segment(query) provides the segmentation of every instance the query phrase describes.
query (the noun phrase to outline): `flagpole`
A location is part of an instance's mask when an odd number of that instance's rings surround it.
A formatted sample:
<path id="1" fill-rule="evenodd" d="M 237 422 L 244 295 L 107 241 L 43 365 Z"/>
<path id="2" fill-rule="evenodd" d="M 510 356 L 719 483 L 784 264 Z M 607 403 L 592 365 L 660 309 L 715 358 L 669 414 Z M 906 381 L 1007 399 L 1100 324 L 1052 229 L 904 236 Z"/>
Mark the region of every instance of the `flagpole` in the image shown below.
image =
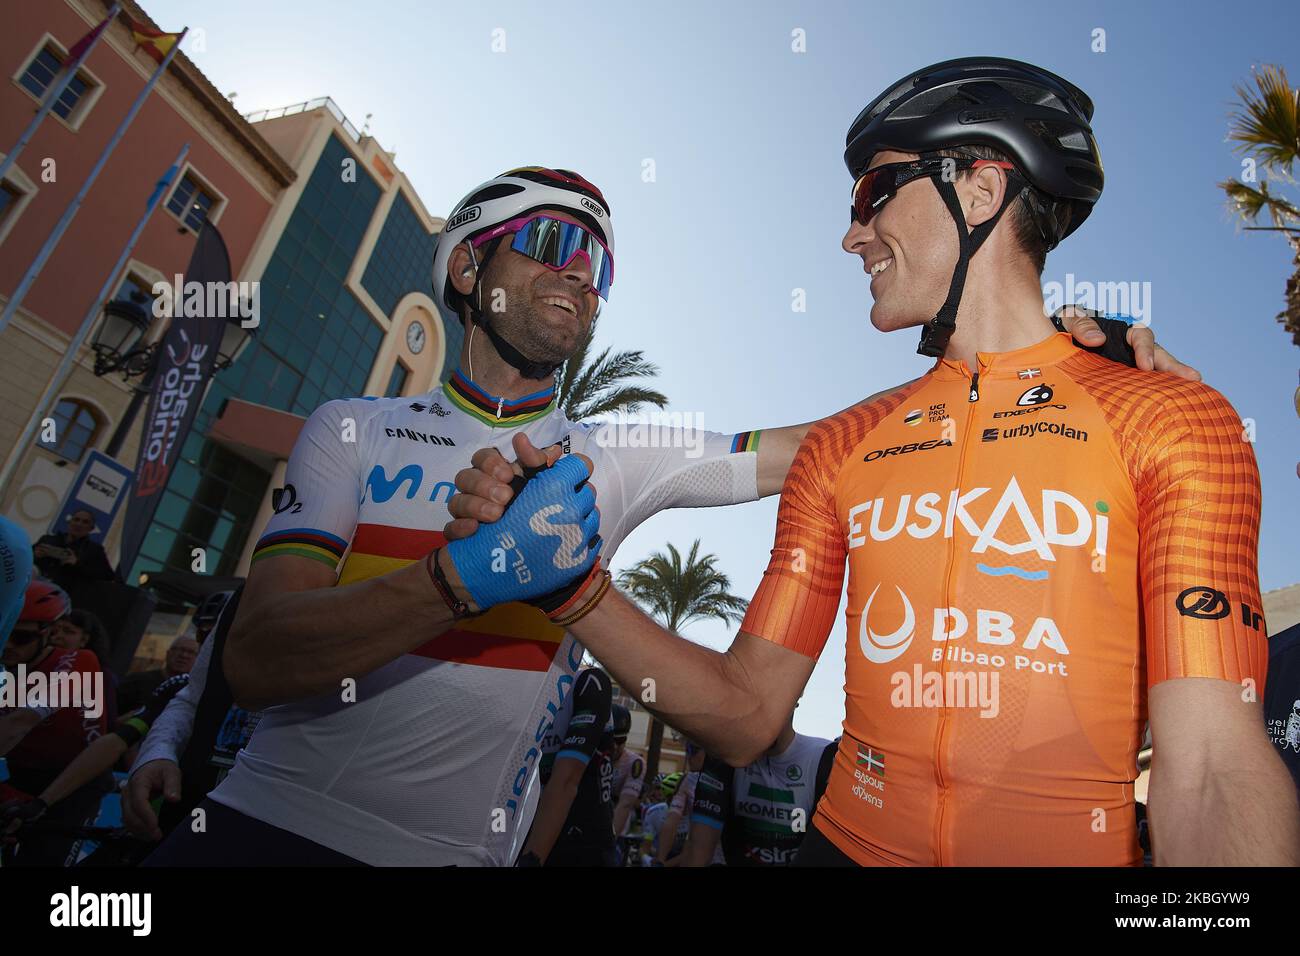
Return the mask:
<path id="1" fill-rule="evenodd" d="M 61 239 L 108 159 L 141 108 L 145 100 L 176 54 L 187 31 L 186 26 L 137 97 L 80 189 L 68 206 L 31 264 L 0 315 L 0 334 L 6 329 L 10 321 Z"/>
<path id="2" fill-rule="evenodd" d="M 95 299 L 83 319 L 77 332 L 68 346 L 59 365 L 51 377 L 44 392 L 36 405 L 22 434 L 13 447 L 0 473 L 0 494 L 6 489 L 25 451 L 29 447 L 50 404 L 66 382 L 77 355 L 137 242 L 145 226 L 180 170 L 190 148 L 188 141 L 181 149 L 176 159 L 156 185 L 149 199 L 144 213 L 139 220 Z"/>
<path id="3" fill-rule="evenodd" d="M 95 34 L 92 40 L 73 63 L 66 65 L 58 82 L 48 91 L 44 101 L 34 117 L 22 134 L 18 142 L 0 163 L 0 183 L 5 176 L 40 125 L 56 103 L 106 30 L 106 26 L 117 16 L 121 8 L 119 3 L 115 3 L 105 20 L 95 28 Z"/>

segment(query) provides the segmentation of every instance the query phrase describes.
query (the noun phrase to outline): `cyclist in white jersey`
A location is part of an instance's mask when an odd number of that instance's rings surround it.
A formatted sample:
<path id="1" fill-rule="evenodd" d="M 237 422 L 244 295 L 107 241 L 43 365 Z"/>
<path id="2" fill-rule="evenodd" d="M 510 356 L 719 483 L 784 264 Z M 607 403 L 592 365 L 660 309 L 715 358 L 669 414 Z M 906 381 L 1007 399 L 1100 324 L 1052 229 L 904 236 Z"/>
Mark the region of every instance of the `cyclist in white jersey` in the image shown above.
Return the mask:
<path id="1" fill-rule="evenodd" d="M 626 747 L 626 743 L 631 724 L 631 713 L 622 705 L 614 704 L 612 709 L 614 725 L 614 765 L 613 792 L 616 802 L 614 810 L 613 828 L 616 835 L 622 836 L 626 834 L 635 808 L 641 798 L 645 783 L 645 758 L 639 753 Z"/>
<path id="2" fill-rule="evenodd" d="M 734 769 L 712 757 L 701 771 L 692 809 L 690 837 L 683 855 L 682 866 L 704 866 L 714 862 L 720 847 L 729 866 L 789 866 L 794 860 L 830 774 L 838 742 L 796 733 L 791 719 L 769 751 L 749 765 Z"/>
<path id="3" fill-rule="evenodd" d="M 436 262 L 469 318 L 461 368 L 446 385 L 417 397 L 329 401 L 311 416 L 298 438 L 266 532 L 260 540 L 226 656 L 226 672 L 239 703 L 267 711 L 255 735 L 208 802 L 222 806 L 207 835 L 174 834 L 155 855 L 154 863 L 208 863 L 216 851 L 223 861 L 261 862 L 272 834 L 250 824 L 265 824 L 331 852 L 302 851 L 313 862 L 431 865 L 508 863 L 531 814 L 532 777 L 543 735 L 578 670 L 583 649 L 535 608 L 515 603 L 457 621 L 434 584 L 426 558 L 442 545 L 455 476 L 480 446 L 507 447 L 514 434 L 588 455 L 617 478 L 599 493 L 605 561 L 629 532 L 657 510 L 737 503 L 776 493 L 806 425 L 766 432 L 758 451 L 758 435 L 676 431 L 657 447 L 620 446 L 614 427 L 574 424 L 556 406 L 554 372 L 589 327 L 612 246 L 607 205 L 595 187 L 571 173 L 530 168 L 500 176 L 466 198 L 447 221 Z M 593 263 L 592 245 L 554 266 L 514 250 L 509 230 L 498 248 L 470 244 L 502 223 L 522 232 L 521 218 L 541 213 L 583 227 L 600 241 L 606 262 Z M 502 289 L 509 308 L 488 320 L 474 305 Z"/>
<path id="4" fill-rule="evenodd" d="M 653 448 L 620 445 L 614 427 L 571 423 L 556 405 L 554 371 L 578 347 L 613 279 L 613 244 L 608 205 L 596 187 L 571 172 L 529 167 L 505 173 L 466 196 L 447 220 L 436 249 L 434 269 L 438 306 L 467 325 L 460 370 L 444 385 L 420 397 L 335 400 L 317 408 L 299 434 L 230 634 L 224 667 L 238 704 L 266 714 L 226 779 L 209 795 L 207 831 L 177 828 L 148 861 L 154 865 L 252 864 L 499 865 L 510 863 L 531 817 L 538 746 L 577 672 L 583 649 L 537 607 L 511 602 L 469 619 L 455 600 L 460 578 L 441 550 L 455 478 L 478 448 L 506 449 L 514 436 L 588 456 L 600 471 L 600 534 L 605 564 L 630 530 L 661 509 L 737 503 L 777 493 L 808 424 L 738 435 L 677 431 Z"/>

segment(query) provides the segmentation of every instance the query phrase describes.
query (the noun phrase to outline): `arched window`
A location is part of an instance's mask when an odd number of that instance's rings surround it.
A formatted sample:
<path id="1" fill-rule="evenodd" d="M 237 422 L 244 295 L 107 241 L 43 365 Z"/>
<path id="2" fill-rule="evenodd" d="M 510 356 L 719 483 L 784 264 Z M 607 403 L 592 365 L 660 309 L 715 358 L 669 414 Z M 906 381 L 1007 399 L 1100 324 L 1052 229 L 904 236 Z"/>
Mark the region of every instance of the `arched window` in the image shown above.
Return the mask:
<path id="1" fill-rule="evenodd" d="M 59 400 L 52 415 L 55 425 L 55 441 L 51 443 L 43 441 L 44 430 L 37 441 L 38 446 L 71 462 L 79 462 L 87 449 L 92 446 L 102 426 L 98 414 L 86 403 L 70 397 Z"/>

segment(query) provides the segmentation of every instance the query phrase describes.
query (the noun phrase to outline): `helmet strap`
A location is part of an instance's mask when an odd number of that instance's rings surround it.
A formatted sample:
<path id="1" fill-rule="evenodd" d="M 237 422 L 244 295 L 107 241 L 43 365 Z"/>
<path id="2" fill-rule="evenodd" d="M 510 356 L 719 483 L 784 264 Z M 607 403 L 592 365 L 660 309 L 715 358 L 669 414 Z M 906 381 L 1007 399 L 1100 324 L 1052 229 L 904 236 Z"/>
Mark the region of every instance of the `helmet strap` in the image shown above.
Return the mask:
<path id="1" fill-rule="evenodd" d="M 500 357 L 513 367 L 526 379 L 541 380 L 553 374 L 563 363 L 548 363 L 535 361 L 525 356 L 495 329 L 482 308 L 482 279 L 489 261 L 496 251 L 503 237 L 498 237 L 487 244 L 481 262 L 475 260 L 473 248 L 466 240 L 470 256 L 476 271 L 473 297 L 465 297 L 472 322 L 483 329 Z"/>
<path id="2" fill-rule="evenodd" d="M 942 173 L 934 173 L 931 178 L 948 208 L 956 226 L 958 235 L 959 253 L 947 297 L 937 314 L 923 328 L 917 353 L 936 358 L 945 355 L 948 342 L 956 327 L 956 317 L 963 293 L 970 260 L 991 233 L 1016 195 L 1011 192 L 1011 174 L 1001 207 L 990 219 L 968 231 L 958 195 L 954 183 L 944 178 Z M 937 152 L 921 153 L 923 159 L 941 159 Z"/>

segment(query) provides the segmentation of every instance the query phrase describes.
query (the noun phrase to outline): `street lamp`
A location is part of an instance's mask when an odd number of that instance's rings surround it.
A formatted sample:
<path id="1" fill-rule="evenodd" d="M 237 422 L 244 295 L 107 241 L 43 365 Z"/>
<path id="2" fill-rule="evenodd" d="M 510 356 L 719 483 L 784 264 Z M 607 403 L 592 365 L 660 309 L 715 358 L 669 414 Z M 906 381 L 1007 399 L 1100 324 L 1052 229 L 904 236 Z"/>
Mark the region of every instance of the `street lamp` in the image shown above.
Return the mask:
<path id="1" fill-rule="evenodd" d="M 104 314 L 91 343 L 95 355 L 94 374 L 99 377 L 124 369 L 124 378 L 128 379 L 134 374 L 143 374 L 138 360 L 148 357 L 150 349 L 137 347 L 147 333 L 152 320 L 147 304 L 149 298 L 139 291 L 131 291 L 129 299 L 114 299 L 105 305 Z"/>
<path id="2" fill-rule="evenodd" d="M 105 450 L 107 456 L 116 457 L 134 423 L 141 405 L 151 389 L 163 338 L 146 346 L 140 345 L 152 322 L 149 297 L 137 290 L 131 292 L 128 299 L 115 299 L 104 305 L 104 316 L 91 343 L 95 353 L 94 373 L 98 378 L 121 370 L 124 382 L 139 377 L 140 384 L 132 387 L 132 398 Z M 253 338 L 253 328 L 244 328 L 237 308 L 226 320 L 213 369 L 214 374 L 230 367 L 243 353 Z"/>

